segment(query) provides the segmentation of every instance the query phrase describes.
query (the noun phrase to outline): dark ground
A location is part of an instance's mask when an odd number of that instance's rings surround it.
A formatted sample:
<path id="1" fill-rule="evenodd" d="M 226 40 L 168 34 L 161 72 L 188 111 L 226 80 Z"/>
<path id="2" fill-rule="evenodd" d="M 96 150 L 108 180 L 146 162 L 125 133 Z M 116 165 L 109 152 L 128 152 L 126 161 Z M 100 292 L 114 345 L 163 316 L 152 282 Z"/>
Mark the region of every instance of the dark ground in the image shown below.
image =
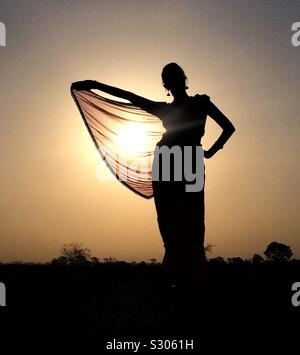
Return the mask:
<path id="1" fill-rule="evenodd" d="M 209 344 L 211 349 L 228 344 L 237 339 L 244 339 L 243 349 L 257 341 L 284 343 L 283 333 L 294 326 L 295 322 L 300 323 L 300 309 L 291 305 L 291 285 L 300 279 L 300 266 L 292 264 L 278 265 L 265 264 L 261 265 L 210 265 L 210 286 L 206 293 L 188 290 L 168 289 L 162 285 L 160 265 L 110 263 L 94 266 L 78 267 L 42 265 L 0 265 L 0 281 L 6 283 L 7 295 L 7 307 L 0 307 L 0 314 L 6 334 L 16 339 L 24 338 L 28 344 L 34 343 L 36 339 L 44 339 L 52 344 L 61 339 L 74 345 L 81 341 L 97 342 L 99 354 L 104 348 L 105 342 L 112 339 L 135 339 L 139 337 L 157 339 L 161 338 L 178 339 L 192 338 L 199 343 Z"/>

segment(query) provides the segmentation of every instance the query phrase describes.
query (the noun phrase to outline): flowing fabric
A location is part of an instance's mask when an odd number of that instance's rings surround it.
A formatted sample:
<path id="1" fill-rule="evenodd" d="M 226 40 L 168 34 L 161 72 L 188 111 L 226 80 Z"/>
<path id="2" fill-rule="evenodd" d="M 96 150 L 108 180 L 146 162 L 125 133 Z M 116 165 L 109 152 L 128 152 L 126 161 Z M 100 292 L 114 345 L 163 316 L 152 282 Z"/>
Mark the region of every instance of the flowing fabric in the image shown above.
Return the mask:
<path id="1" fill-rule="evenodd" d="M 154 150 L 157 143 L 162 137 L 165 130 L 159 118 L 130 103 L 122 102 L 103 97 L 95 92 L 88 90 L 77 90 L 71 89 L 72 96 L 75 101 L 88 130 L 101 156 L 115 177 L 131 190 L 145 198 L 153 198 L 152 179 L 151 173 L 154 155 Z"/>

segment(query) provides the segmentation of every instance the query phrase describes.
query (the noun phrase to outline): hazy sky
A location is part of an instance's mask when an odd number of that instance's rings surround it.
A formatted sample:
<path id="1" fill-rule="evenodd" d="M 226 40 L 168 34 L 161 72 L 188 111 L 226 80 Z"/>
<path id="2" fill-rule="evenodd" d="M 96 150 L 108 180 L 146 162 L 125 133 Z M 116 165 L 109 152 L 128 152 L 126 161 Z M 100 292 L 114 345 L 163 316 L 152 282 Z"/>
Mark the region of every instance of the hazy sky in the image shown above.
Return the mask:
<path id="1" fill-rule="evenodd" d="M 101 258 L 110 256 L 126 260 L 148 260 L 153 257 L 162 260 L 163 245 L 159 234 L 153 200 L 146 200 L 134 194 L 117 181 L 103 183 L 96 178 L 97 167 L 102 163 L 69 92 L 70 83 L 78 80 L 93 79 L 125 89 L 155 100 L 170 100 L 161 84 L 161 70 L 165 64 L 174 61 L 183 67 L 188 78 L 189 95 L 205 93 L 231 120 L 236 128 L 235 134 L 225 147 L 212 159 L 206 161 L 206 242 L 215 245 L 214 255 L 251 257 L 254 253 L 262 253 L 269 242 L 276 240 L 290 245 L 296 257 L 300 257 L 299 130 L 300 48 L 291 45 L 291 24 L 300 20 L 300 1 L 258 0 L 238 1 L 220 0 L 198 1 L 122 0 L 116 1 L 0 0 L 0 21 L 5 22 L 7 33 L 7 47 L 0 47 L 1 146 L 0 167 L 1 196 L 0 205 L 0 260 L 46 261 L 58 255 L 63 243 L 78 242 L 91 249 L 93 253 Z M 221 132 L 218 126 L 209 118 L 203 143 L 207 150 Z"/>

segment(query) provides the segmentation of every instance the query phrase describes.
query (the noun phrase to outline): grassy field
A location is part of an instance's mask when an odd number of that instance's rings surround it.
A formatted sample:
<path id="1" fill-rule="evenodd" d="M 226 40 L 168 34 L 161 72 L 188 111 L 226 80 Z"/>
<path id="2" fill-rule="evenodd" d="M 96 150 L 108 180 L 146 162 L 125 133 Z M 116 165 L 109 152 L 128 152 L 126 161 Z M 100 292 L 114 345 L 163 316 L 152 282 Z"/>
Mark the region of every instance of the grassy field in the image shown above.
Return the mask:
<path id="1" fill-rule="evenodd" d="M 29 340 L 41 336 L 51 339 L 82 339 L 88 337 L 100 342 L 113 337 L 131 336 L 158 337 L 187 337 L 191 336 L 215 339 L 228 332 L 230 337 L 239 333 L 250 334 L 246 328 L 250 326 L 252 338 L 261 336 L 261 331 L 267 328 L 280 331 L 293 319 L 298 319 L 300 314 L 297 307 L 291 305 L 291 286 L 293 282 L 300 280 L 300 266 L 293 264 L 274 265 L 270 264 L 256 265 L 249 264 L 239 265 L 209 265 L 210 282 L 209 289 L 205 292 L 200 292 L 165 287 L 162 281 L 160 264 L 135 264 L 116 262 L 89 266 L 17 265 L 0 265 L 0 280 L 6 284 L 7 294 L 7 307 L 1 307 L 1 315 L 8 317 L 6 330 L 12 335 L 25 335 Z"/>

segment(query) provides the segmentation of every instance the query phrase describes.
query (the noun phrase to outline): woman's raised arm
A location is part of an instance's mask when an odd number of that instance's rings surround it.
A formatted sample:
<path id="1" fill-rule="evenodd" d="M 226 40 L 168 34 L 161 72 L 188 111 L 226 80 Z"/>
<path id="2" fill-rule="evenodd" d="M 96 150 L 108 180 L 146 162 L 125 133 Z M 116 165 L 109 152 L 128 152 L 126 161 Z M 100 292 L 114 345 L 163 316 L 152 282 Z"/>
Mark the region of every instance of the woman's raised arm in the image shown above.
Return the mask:
<path id="1" fill-rule="evenodd" d="M 129 101 L 134 105 L 141 108 L 141 109 L 150 113 L 154 115 L 159 116 L 163 109 L 167 103 L 163 102 L 159 102 L 153 101 L 135 94 L 131 92 L 115 87 L 91 80 L 87 80 L 83 81 L 79 81 L 72 84 L 71 88 L 75 90 L 86 90 L 97 89 L 105 92 L 114 96 L 116 96 Z"/>

